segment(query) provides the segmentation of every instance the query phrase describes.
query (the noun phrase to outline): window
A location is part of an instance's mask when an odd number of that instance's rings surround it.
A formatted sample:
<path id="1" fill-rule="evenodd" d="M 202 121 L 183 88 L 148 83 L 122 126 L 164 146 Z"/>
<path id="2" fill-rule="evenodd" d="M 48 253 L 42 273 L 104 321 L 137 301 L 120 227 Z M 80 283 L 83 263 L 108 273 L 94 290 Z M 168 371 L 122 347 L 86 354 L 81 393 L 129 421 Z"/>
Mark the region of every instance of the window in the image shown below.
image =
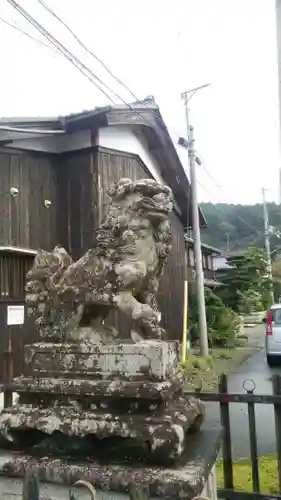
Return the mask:
<path id="1" fill-rule="evenodd" d="M 274 324 L 276 324 L 280 325 L 281 323 L 281 308 L 277 308 L 279 309 L 273 309 L 271 310 L 272 314 L 272 320 Z"/>
<path id="2" fill-rule="evenodd" d="M 194 267 L 195 263 L 194 256 L 194 252 L 192 248 L 190 248 L 189 251 L 189 265 L 190 267 Z"/>
<path id="3" fill-rule="evenodd" d="M 206 255 L 202 253 L 202 261 L 203 267 L 205 270 L 208 266 L 207 257 Z"/>
<path id="4" fill-rule="evenodd" d="M 24 299 L 25 295 L 25 284 L 26 274 L 33 264 L 34 256 L 29 254 L 12 251 L 1 250 L 0 253 L 0 300 L 15 299 Z"/>

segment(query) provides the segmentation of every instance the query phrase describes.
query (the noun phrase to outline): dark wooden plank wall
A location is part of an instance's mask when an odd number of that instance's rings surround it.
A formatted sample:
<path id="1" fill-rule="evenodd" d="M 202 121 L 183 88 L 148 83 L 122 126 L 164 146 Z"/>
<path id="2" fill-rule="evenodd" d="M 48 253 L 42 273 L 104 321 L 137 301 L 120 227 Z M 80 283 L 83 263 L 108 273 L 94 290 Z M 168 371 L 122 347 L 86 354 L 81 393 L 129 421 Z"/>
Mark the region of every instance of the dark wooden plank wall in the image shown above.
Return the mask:
<path id="1" fill-rule="evenodd" d="M 0 153 L 0 244 L 10 245 L 36 249 L 40 247 L 48 250 L 52 248 L 56 241 L 57 230 L 56 226 L 57 216 L 57 180 L 56 171 L 53 160 L 45 155 L 21 153 L 17 154 Z M 10 195 L 11 186 L 19 189 L 19 195 L 14 198 Z M 45 198 L 49 200 L 53 203 L 48 210 L 44 205 Z"/>
<path id="2" fill-rule="evenodd" d="M 174 212 L 171 216 L 172 238 L 173 238 L 172 247 L 172 251 L 168 259 L 164 273 L 164 274 L 160 282 L 160 286 L 158 299 L 160 308 L 162 315 L 163 324 L 167 331 L 170 339 L 177 340 L 181 340 L 182 335 L 183 315 L 184 272 L 185 252 L 184 232 L 182 224 Z"/>
<path id="3" fill-rule="evenodd" d="M 170 338 L 179 340 L 181 338 L 182 326 L 183 300 L 184 276 L 184 254 L 185 250 L 183 226 L 174 212 L 171 217 L 173 240 L 173 248 L 165 269 L 164 275 L 161 280 L 159 292 L 159 304 L 162 315 L 162 322 L 168 333 Z M 107 189 L 116 181 L 122 177 L 128 177 L 134 180 L 142 178 L 152 177 L 142 162 L 137 156 L 124 153 L 98 151 L 99 198 L 99 206 L 100 220 L 105 213 L 108 200 Z M 120 331 L 127 336 L 132 324 L 120 314 L 114 313 L 114 320 L 117 324 Z M 112 317 L 108 319 L 112 321 Z"/>
<path id="4" fill-rule="evenodd" d="M 40 247 L 49 250 L 55 245 L 57 237 L 57 177 L 54 159 L 50 156 L 28 153 L 0 153 L 0 244 L 36 249 Z M 22 263 L 14 266 L 13 271 L 9 270 L 9 279 L 14 282 L 9 284 L 9 297 L 1 296 L 0 307 L 0 380 L 3 381 L 4 371 L 4 354 L 8 347 L 9 337 L 11 341 L 13 355 L 14 375 L 20 375 L 22 371 L 23 355 L 23 347 L 25 343 L 30 342 L 36 338 L 36 332 L 33 321 L 26 318 L 23 326 L 7 327 L 7 305 L 12 304 L 24 304 L 23 277 L 25 263 L 23 255 L 18 255 L 16 259 Z M 19 191 L 18 197 L 12 198 L 10 192 L 11 187 L 16 187 Z M 51 208 L 47 209 L 44 204 L 45 198 L 52 202 Z M 17 291 L 21 287 L 21 293 Z"/>
<path id="5" fill-rule="evenodd" d="M 96 151 L 82 151 L 80 152 L 60 156 L 57 161 L 58 183 L 59 208 L 58 221 L 58 243 L 62 244 L 71 254 L 75 258 L 80 257 L 87 249 L 93 245 L 95 229 L 98 224 L 98 184 L 96 162 Z"/>

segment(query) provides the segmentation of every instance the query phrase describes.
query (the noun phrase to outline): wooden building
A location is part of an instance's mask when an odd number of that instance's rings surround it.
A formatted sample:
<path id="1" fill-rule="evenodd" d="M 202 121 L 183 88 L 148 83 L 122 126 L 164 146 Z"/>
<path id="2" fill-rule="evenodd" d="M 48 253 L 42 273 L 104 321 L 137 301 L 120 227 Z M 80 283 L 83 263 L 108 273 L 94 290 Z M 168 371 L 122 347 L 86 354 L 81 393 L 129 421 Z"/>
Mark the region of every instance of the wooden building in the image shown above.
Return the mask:
<path id="1" fill-rule="evenodd" d="M 202 264 L 204 276 L 204 283 L 205 287 L 215 288 L 221 285 L 216 275 L 216 264 L 217 260 L 221 257 L 222 253 L 220 250 L 212 246 L 203 243 L 201 244 L 202 254 Z M 195 265 L 195 261 L 194 240 L 191 238 L 187 238 L 186 242 L 188 253 L 188 263 L 189 275 L 191 280 L 195 280 L 196 276 Z"/>
<path id="2" fill-rule="evenodd" d="M 185 244 L 184 237 L 184 228 L 192 218 L 190 204 L 186 194 L 190 192 L 189 182 L 158 108 L 153 101 L 134 104 L 134 109 L 123 106 L 106 107 L 58 118 L 0 119 L 0 293 L 2 313 L 0 312 L 1 331 L 5 331 L 5 309 L 8 302 L 24 302 L 24 276 L 38 248 L 50 250 L 59 242 L 77 259 L 93 244 L 93 235 L 103 216 L 108 202 L 107 189 L 112 183 L 122 177 L 135 179 L 151 177 L 169 185 L 174 193 L 175 209 L 172 215 L 173 247 L 160 288 L 159 297 L 163 323 L 172 338 L 180 338 L 182 326 L 184 263 Z M 19 335 L 19 327 L 14 327 L 17 345 L 32 334 L 26 324 Z M 130 325 L 121 317 L 115 317 L 125 336 Z M 3 335 L 0 343 L 7 344 L 7 334 Z M 200 213 L 201 225 L 205 225 L 204 216 Z"/>

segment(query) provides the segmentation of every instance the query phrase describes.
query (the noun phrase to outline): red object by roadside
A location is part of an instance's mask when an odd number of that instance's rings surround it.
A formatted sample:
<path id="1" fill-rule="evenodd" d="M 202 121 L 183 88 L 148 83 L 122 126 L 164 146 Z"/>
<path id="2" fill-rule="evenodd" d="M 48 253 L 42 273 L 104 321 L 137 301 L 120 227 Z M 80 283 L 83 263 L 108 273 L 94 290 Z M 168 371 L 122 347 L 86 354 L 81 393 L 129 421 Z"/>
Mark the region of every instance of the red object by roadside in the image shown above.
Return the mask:
<path id="1" fill-rule="evenodd" d="M 272 311 L 268 311 L 267 316 L 267 321 L 266 326 L 265 335 L 272 335 Z"/>

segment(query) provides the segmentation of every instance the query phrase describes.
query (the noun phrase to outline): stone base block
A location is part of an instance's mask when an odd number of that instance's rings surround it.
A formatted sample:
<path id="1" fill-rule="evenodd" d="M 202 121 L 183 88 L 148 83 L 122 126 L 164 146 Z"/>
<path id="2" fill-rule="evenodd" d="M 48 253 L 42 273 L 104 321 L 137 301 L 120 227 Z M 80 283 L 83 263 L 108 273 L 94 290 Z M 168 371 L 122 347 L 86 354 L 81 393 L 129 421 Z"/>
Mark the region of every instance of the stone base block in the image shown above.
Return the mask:
<path id="1" fill-rule="evenodd" d="M 58 344 L 48 343 L 38 343 L 25 346 L 25 370 L 30 374 L 45 376 L 70 376 L 83 378 L 87 377 L 103 379 L 116 379 L 135 380 L 139 379 L 162 380 L 168 379 L 174 375 L 178 369 L 179 361 L 179 346 L 177 342 L 169 342 L 151 340 L 134 343 L 128 343 L 113 344 L 71 343 Z"/>
<path id="2" fill-rule="evenodd" d="M 149 487 L 150 500 L 161 499 L 177 500 L 181 498 L 189 500 L 199 496 L 208 496 L 213 499 L 216 495 L 205 494 L 206 484 L 210 478 L 222 441 L 222 428 L 208 430 L 203 430 L 197 434 L 190 436 L 189 444 L 177 465 L 172 467 L 147 466 L 139 463 L 119 464 L 101 463 L 96 460 L 90 462 L 65 459 L 54 459 L 46 457 L 40 458 L 33 458 L 29 455 L 18 454 L 7 452 L 0 454 L 0 470 L 1 482 L 0 493 L 8 491 L 18 496 L 22 495 L 22 485 L 18 479 L 24 477 L 27 470 L 37 472 L 40 482 L 40 496 L 48 498 L 67 498 L 69 494 L 69 488 L 78 480 L 88 481 L 95 487 L 97 500 L 128 500 L 128 491 L 133 487 L 145 488 Z M 89 492 L 85 489 L 85 497 L 89 498 Z M 77 496 L 83 494 L 83 490 L 79 489 Z"/>
<path id="3" fill-rule="evenodd" d="M 185 377 L 180 370 L 174 377 L 164 381 L 138 380 L 133 381 L 123 380 L 100 380 L 61 378 L 40 378 L 28 376 L 21 376 L 13 379 L 8 389 L 14 392 L 19 393 L 23 400 L 25 398 L 33 402 L 34 407 L 38 398 L 43 398 L 46 394 L 49 399 L 58 399 L 67 395 L 73 399 L 78 398 L 81 402 L 81 396 L 83 396 L 86 406 L 90 401 L 111 399 L 115 401 L 125 399 L 155 401 L 167 401 L 179 393 L 184 385 Z"/>
<path id="4" fill-rule="evenodd" d="M 15 444 L 15 446 L 20 446 L 19 436 L 23 436 L 24 431 L 36 430 L 41 432 L 40 439 L 54 435 L 54 442 L 56 447 L 57 433 L 61 436 L 85 438 L 93 436 L 99 440 L 103 440 L 107 438 L 122 438 L 134 440 L 146 444 L 146 457 L 153 462 L 168 463 L 174 462 L 180 458 L 185 448 L 186 433 L 195 432 L 200 428 L 204 415 L 204 408 L 200 400 L 189 398 L 179 398 L 171 403 L 164 413 L 158 412 L 147 414 L 136 413 L 132 414 L 128 413 L 122 414 L 90 410 L 80 412 L 76 405 L 64 407 L 60 405 L 55 407 L 41 408 L 17 404 L 3 410 L 0 416 L 0 432 L 2 436 Z M 67 440 L 70 445 L 72 440 Z M 72 449 L 70 456 L 74 453 Z"/>

